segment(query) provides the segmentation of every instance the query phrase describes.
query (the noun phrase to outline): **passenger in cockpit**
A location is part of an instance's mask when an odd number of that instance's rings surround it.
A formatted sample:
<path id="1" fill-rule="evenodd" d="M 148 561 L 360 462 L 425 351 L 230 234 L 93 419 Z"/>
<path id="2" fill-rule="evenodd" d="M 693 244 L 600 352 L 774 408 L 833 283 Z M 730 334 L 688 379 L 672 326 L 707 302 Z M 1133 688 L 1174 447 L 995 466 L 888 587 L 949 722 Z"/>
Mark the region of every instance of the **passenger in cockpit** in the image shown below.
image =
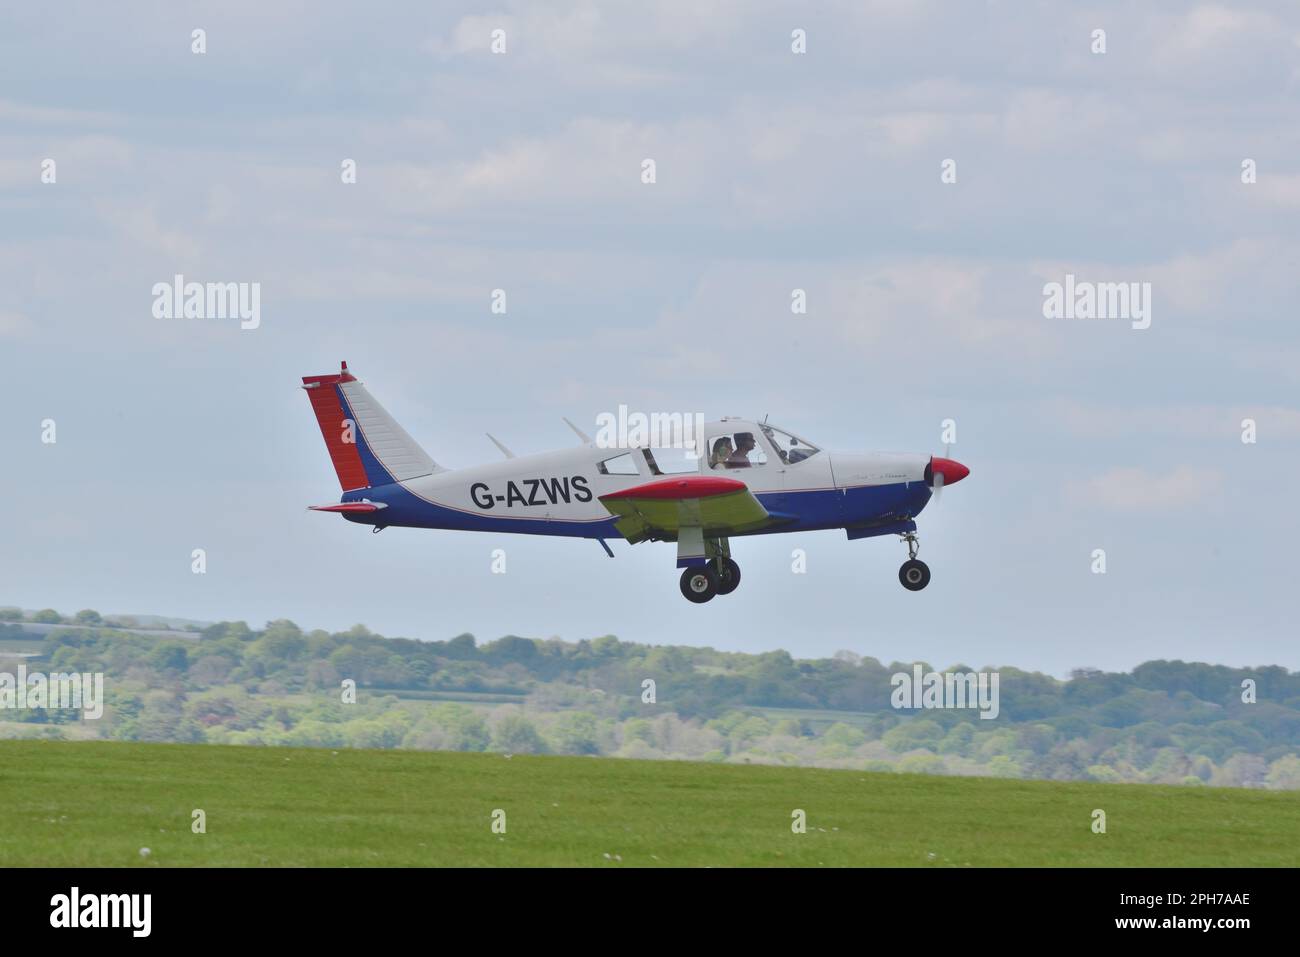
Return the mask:
<path id="1" fill-rule="evenodd" d="M 724 465 L 733 451 L 732 440 L 728 437 L 723 437 L 715 441 L 709 461 L 710 468 L 718 468 Z"/>

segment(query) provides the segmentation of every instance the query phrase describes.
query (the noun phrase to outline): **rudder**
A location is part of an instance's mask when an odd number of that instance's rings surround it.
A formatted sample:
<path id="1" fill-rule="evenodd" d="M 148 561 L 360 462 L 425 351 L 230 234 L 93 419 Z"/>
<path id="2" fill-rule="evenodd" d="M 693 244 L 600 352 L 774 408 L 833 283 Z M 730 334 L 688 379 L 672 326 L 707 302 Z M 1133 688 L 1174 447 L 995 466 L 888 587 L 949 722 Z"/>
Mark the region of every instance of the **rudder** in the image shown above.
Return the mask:
<path id="1" fill-rule="evenodd" d="M 338 374 L 304 376 L 302 387 L 307 393 L 343 491 L 395 483 L 442 470 L 369 393 L 349 371 L 344 361 Z"/>

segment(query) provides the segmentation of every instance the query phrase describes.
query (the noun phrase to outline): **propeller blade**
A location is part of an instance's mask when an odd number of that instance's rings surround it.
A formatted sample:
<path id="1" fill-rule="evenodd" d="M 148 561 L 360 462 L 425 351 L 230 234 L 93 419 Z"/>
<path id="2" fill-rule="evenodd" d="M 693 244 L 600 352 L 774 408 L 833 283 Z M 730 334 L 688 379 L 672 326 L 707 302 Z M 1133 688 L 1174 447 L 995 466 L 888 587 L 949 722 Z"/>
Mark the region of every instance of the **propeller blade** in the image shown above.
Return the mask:
<path id="1" fill-rule="evenodd" d="M 969 474 L 969 469 L 960 463 L 945 457 L 932 457 L 930 463 L 926 469 L 926 477 L 930 484 L 935 498 L 939 497 L 945 484 L 952 484 L 962 480 Z"/>

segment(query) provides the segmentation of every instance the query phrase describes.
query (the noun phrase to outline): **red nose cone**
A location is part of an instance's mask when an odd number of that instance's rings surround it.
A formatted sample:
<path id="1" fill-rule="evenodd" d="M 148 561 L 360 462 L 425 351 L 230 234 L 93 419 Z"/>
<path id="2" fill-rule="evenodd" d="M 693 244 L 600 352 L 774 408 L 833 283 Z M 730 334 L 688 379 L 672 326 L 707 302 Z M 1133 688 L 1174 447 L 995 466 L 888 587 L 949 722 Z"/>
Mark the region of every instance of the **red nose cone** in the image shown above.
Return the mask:
<path id="1" fill-rule="evenodd" d="M 969 468 L 954 460 L 934 456 L 931 461 L 932 472 L 935 476 L 942 475 L 944 486 L 955 484 L 971 474 Z"/>

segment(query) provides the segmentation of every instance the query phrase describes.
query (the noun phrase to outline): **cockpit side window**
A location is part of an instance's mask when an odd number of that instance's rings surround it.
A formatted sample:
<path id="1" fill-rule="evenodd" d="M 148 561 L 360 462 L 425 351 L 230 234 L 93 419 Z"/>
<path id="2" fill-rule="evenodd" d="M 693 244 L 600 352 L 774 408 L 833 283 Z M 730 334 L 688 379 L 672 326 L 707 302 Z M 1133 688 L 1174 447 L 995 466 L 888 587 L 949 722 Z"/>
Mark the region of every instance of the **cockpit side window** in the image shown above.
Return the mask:
<path id="1" fill-rule="evenodd" d="M 771 426 L 763 425 L 762 430 L 777 452 L 783 463 L 791 465 L 816 455 L 821 450 L 804 440 L 782 430 Z"/>

